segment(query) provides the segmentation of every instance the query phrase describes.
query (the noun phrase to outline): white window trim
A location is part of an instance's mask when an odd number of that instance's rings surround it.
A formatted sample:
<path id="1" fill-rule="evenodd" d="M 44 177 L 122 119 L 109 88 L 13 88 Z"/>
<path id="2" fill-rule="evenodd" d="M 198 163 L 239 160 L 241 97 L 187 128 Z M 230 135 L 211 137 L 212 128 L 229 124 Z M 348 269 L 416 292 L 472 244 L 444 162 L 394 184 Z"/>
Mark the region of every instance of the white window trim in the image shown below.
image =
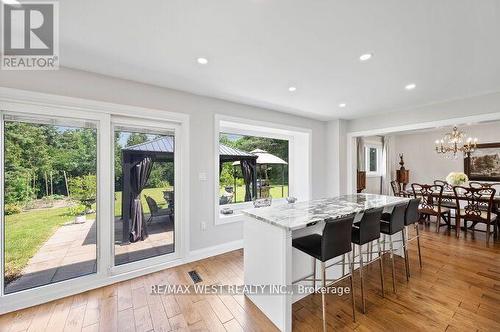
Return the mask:
<path id="1" fill-rule="evenodd" d="M 305 199 L 309 199 L 312 191 L 311 136 L 312 131 L 309 129 L 253 120 L 242 118 L 223 115 L 219 114 L 215 114 L 214 119 L 214 204 L 214 223 L 216 226 L 231 223 L 241 222 L 243 219 L 242 210 L 253 208 L 253 202 L 246 202 L 227 205 L 235 211 L 230 215 L 224 215 L 220 213 L 220 208 L 227 206 L 219 204 L 219 169 L 220 165 L 219 156 L 219 136 L 221 132 L 286 140 L 289 142 L 288 189 L 289 196 L 297 196 L 300 194 L 296 190 L 294 181 L 296 165 L 292 162 L 295 156 L 295 144 L 297 135 L 307 135 L 307 151 L 308 155 L 303 157 L 307 159 L 308 168 L 307 181 L 308 181 L 306 193 L 301 193 Z M 273 199 L 273 205 L 277 205 L 286 204 L 286 198 Z"/>
<path id="2" fill-rule="evenodd" d="M 44 115 L 54 117 L 65 117 L 98 121 L 98 196 L 99 212 L 97 218 L 98 225 L 97 244 L 98 248 L 97 257 L 98 269 L 96 274 L 80 277 L 5 295 L 3 281 L 4 275 L 4 261 L 3 230 L 0 243 L 0 314 L 43 303 L 143 275 L 188 262 L 189 258 L 189 155 L 189 115 L 165 111 L 89 100 L 0 87 L 0 112 L 28 115 Z M 176 232 L 181 242 L 176 242 L 176 252 L 180 256 L 176 257 L 165 255 L 119 266 L 130 266 L 126 269 L 112 269 L 113 248 L 112 225 L 109 218 L 113 215 L 113 193 L 114 189 L 112 173 L 112 154 L 111 116 L 123 116 L 134 119 L 135 126 L 144 119 L 174 123 L 180 130 L 176 134 L 176 152 L 180 157 L 175 166 L 176 180 L 176 216 L 179 220 L 179 227 Z M 3 195 L 0 195 L 0 227 L 4 224 Z M 3 169 L 3 136 L 0 140 L 0 161 Z M 3 193 L 3 179 L 0 189 Z M 101 166 L 110 165 L 106 169 Z"/>
<path id="3" fill-rule="evenodd" d="M 364 150 L 365 156 L 365 162 L 366 176 L 369 177 L 378 177 L 382 176 L 382 145 L 380 144 L 366 143 L 364 146 L 365 152 Z M 377 151 L 377 171 L 373 172 L 374 171 L 369 171 L 369 149 L 374 147 Z"/>

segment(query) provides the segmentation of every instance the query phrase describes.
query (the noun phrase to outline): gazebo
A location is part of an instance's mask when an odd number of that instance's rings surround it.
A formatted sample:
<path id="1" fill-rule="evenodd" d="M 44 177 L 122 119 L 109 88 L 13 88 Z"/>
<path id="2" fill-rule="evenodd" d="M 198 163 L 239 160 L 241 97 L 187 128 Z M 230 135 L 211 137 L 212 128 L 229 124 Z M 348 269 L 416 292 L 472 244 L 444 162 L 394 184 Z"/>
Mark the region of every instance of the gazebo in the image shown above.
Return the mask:
<path id="1" fill-rule="evenodd" d="M 268 171 L 269 165 L 281 165 L 282 183 L 282 197 L 284 194 L 284 179 L 285 165 L 289 165 L 286 161 L 264 150 L 260 149 L 253 149 L 250 153 L 258 157 L 256 161 L 258 171 L 259 183 L 259 187 L 258 189 L 259 193 L 259 197 L 261 197 L 262 193 L 263 184 L 263 180 L 268 181 Z M 239 161 L 234 161 L 233 166 L 239 165 Z M 262 178 L 262 174 L 264 174 L 264 179 Z"/>
<path id="2" fill-rule="evenodd" d="M 143 215 L 141 199 L 141 194 L 147 183 L 154 162 L 162 161 L 165 162 L 173 162 L 175 145 L 174 137 L 170 136 L 164 136 L 146 142 L 131 146 L 122 149 L 123 192 L 122 195 L 122 218 L 123 224 L 122 239 L 122 243 L 127 243 L 131 240 L 135 242 L 142 239 L 147 236 L 147 232 Z M 256 195 L 257 185 L 256 164 L 257 156 L 251 153 L 245 152 L 219 143 L 219 159 L 221 167 L 221 172 L 223 162 L 232 162 L 237 161 L 241 162 L 241 167 L 246 189 L 245 201 L 251 201 Z"/>
<path id="3" fill-rule="evenodd" d="M 174 137 L 170 136 L 163 136 L 150 141 L 127 147 L 122 149 L 122 163 L 123 181 L 122 204 L 122 218 L 123 222 L 122 243 L 128 243 L 130 239 L 134 242 L 140 239 L 142 240 L 147 233 L 143 216 L 142 207 L 140 196 L 142 191 L 146 185 L 150 175 L 153 163 L 159 161 L 170 162 L 174 162 Z M 132 221 L 132 226 L 129 222 Z"/>

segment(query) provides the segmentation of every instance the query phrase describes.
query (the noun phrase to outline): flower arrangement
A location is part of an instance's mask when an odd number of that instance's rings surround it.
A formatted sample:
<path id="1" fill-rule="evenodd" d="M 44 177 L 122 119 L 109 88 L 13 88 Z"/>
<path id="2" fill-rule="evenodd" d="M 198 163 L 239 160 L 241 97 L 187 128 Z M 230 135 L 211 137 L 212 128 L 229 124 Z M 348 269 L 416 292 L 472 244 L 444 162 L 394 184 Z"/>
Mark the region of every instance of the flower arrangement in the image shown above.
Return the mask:
<path id="1" fill-rule="evenodd" d="M 450 172 L 446 178 L 446 181 L 451 185 L 457 186 L 462 185 L 467 182 L 469 181 L 467 175 L 461 172 Z"/>

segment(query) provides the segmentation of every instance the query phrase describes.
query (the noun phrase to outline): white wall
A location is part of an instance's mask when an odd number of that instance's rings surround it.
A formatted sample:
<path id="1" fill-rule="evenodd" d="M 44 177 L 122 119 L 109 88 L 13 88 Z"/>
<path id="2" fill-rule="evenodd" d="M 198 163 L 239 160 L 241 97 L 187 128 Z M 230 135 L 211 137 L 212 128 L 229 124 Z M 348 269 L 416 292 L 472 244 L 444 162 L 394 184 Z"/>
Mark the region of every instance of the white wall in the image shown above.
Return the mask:
<path id="1" fill-rule="evenodd" d="M 419 183 L 431 183 L 436 179 L 444 179 L 451 171 L 464 171 L 464 164 L 462 155 L 457 159 L 447 159 L 442 155 L 438 155 L 434 149 L 436 139 L 440 139 L 445 133 L 450 132 L 453 128 L 447 127 L 436 130 L 413 134 L 395 135 L 395 148 L 396 158 L 398 153 L 404 153 L 405 167 L 410 170 L 410 183 L 414 182 Z M 481 143 L 492 143 L 500 142 L 500 122 L 486 124 L 466 126 L 462 126 L 467 135 L 473 137 L 478 137 Z"/>
<path id="2" fill-rule="evenodd" d="M 163 110 L 190 114 L 190 176 L 191 180 L 190 191 L 190 249 L 194 250 L 242 239 L 242 223 L 214 226 L 214 178 L 209 175 L 214 174 L 214 134 L 214 114 L 223 114 L 292 126 L 312 129 L 312 198 L 324 197 L 326 188 L 325 175 L 325 139 L 326 123 L 279 112 L 244 105 L 153 86 L 65 68 L 58 71 L 27 71 L 23 72 L 3 71 L 0 76 L 0 86 L 53 94 Z M 198 181 L 198 172 L 206 172 L 209 176 L 208 181 Z M 207 226 L 206 230 L 201 230 L 201 222 L 206 222 Z"/>

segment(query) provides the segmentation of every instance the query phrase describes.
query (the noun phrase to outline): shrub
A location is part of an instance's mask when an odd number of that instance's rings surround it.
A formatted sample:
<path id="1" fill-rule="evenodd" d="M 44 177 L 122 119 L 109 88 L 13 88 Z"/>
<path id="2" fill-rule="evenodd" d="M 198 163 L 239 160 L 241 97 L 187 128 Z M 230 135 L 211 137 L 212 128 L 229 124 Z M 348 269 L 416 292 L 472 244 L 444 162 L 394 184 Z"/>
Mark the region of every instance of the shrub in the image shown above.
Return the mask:
<path id="1" fill-rule="evenodd" d="M 161 180 L 157 181 L 152 181 L 154 182 L 148 181 L 147 189 L 148 188 L 170 188 L 171 186 L 169 182 L 165 180 Z"/>
<path id="2" fill-rule="evenodd" d="M 6 204 L 5 207 L 5 215 L 10 215 L 17 214 L 22 212 L 22 208 L 19 205 L 15 204 Z"/>
<path id="3" fill-rule="evenodd" d="M 229 163 L 224 163 L 220 175 L 219 181 L 219 185 L 223 187 L 228 186 L 234 186 L 234 171 L 233 166 Z M 242 177 L 241 176 L 241 171 L 240 166 L 236 166 L 236 186 L 240 186 L 244 185 L 244 181 Z"/>
<path id="4" fill-rule="evenodd" d="M 70 206 L 68 210 L 68 215 L 73 216 L 77 216 L 84 215 L 86 210 L 86 209 L 85 205 L 79 204 L 71 206 Z"/>
<path id="5" fill-rule="evenodd" d="M 22 173 L 6 171 L 5 177 L 5 202 L 7 203 L 14 204 L 18 202 L 24 202 L 29 201 L 33 197 L 35 193 L 33 189 L 27 183 L 28 180 L 24 177 Z"/>

